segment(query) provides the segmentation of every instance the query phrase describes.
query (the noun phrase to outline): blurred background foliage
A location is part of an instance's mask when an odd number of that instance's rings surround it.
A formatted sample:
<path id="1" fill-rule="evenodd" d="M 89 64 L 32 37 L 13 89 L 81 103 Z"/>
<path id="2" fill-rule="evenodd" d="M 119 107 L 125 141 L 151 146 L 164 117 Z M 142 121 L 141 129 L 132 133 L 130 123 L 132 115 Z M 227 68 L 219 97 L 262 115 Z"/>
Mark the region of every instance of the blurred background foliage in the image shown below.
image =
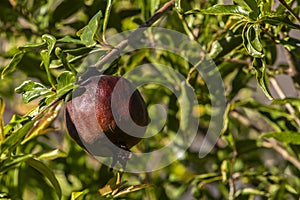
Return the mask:
<path id="1" fill-rule="evenodd" d="M 223 78 L 228 102 L 224 120 L 222 134 L 214 148 L 206 157 L 199 159 L 198 152 L 209 125 L 211 102 L 211 98 L 205 83 L 188 63 L 170 52 L 158 51 L 149 53 L 147 49 L 138 50 L 121 56 L 115 64 L 105 68 L 105 74 L 121 75 L 144 63 L 155 61 L 172 67 L 183 75 L 194 89 L 198 99 L 200 115 L 200 122 L 197 136 L 183 157 L 167 167 L 154 172 L 137 174 L 123 173 L 121 181 L 117 172 L 110 172 L 108 167 L 97 162 L 77 145 L 66 133 L 63 118 L 63 103 L 74 86 L 76 73 L 86 70 L 79 67 L 85 57 L 92 53 L 99 53 L 99 59 L 110 51 L 110 46 L 105 42 L 111 35 L 136 28 L 148 19 L 167 1 L 157 0 L 147 0 L 143 1 L 131 0 L 108 1 L 100 0 L 1 0 L 0 5 L 0 137 L 0 199 L 103 199 L 107 198 L 144 199 L 299 199 L 300 191 L 299 131 L 300 127 L 299 111 L 300 105 L 299 95 L 300 37 L 299 22 L 300 0 L 278 1 L 257 0 L 209 1 L 175 1 L 175 7 L 160 18 L 154 25 L 184 33 L 192 40 L 198 41 L 216 64 Z M 163 103 L 168 110 L 166 123 L 161 132 L 151 139 L 147 145 L 149 151 L 160 148 L 170 141 L 180 122 L 178 118 L 179 107 L 175 96 L 165 88 L 152 85 L 140 88 L 149 108 L 152 104 Z M 134 149 L 138 151 L 144 151 L 143 142 Z"/>

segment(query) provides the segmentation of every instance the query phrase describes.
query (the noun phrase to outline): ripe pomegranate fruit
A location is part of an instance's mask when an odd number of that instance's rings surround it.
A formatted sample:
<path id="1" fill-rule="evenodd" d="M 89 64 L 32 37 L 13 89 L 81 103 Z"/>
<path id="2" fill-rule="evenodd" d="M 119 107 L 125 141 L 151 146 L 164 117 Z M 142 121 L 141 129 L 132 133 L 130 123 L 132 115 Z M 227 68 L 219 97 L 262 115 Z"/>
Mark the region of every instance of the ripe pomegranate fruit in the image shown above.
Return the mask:
<path id="1" fill-rule="evenodd" d="M 73 98 L 67 102 L 65 116 L 66 125 L 70 136 L 82 147 L 93 155 L 97 156 L 118 158 L 120 162 L 120 157 L 121 156 L 117 155 L 120 148 L 129 152 L 129 149 L 135 145 L 140 141 L 146 130 L 146 126 L 148 123 L 148 115 L 145 103 L 139 91 L 135 89 L 129 81 L 123 78 L 116 76 L 100 75 L 102 76 L 93 76 L 88 79 L 78 88 L 74 91 Z M 139 127 L 135 129 L 134 127 Z"/>

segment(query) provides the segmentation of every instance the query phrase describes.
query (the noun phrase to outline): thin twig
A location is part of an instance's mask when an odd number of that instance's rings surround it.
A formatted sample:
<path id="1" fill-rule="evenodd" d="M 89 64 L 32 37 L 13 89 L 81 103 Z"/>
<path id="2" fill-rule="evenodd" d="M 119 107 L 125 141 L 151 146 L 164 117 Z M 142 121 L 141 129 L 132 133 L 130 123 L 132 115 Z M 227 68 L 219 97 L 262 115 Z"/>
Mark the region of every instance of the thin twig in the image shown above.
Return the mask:
<path id="1" fill-rule="evenodd" d="M 279 85 L 275 78 L 271 77 L 270 76 L 270 81 L 274 89 L 280 98 L 282 99 L 286 98 L 286 96 Z M 286 103 L 285 106 L 287 110 L 291 115 L 294 119 L 294 120 L 300 129 L 300 119 L 296 116 L 295 112 L 296 114 L 295 110 L 290 103 Z"/>
<path id="2" fill-rule="evenodd" d="M 292 16 L 298 20 L 298 22 L 300 22 L 300 18 L 292 9 L 285 1 L 286 0 L 279 0 L 282 5 L 289 11 Z"/>
<path id="3" fill-rule="evenodd" d="M 263 139 L 267 142 L 263 143 L 263 146 L 267 148 L 271 148 L 278 152 L 284 159 L 290 162 L 299 170 L 300 170 L 300 163 L 296 158 L 291 155 L 290 155 L 288 151 L 282 147 L 280 145 L 276 140 L 270 138 L 270 139 L 265 138 Z"/>
<path id="4" fill-rule="evenodd" d="M 234 170 L 234 166 L 236 159 L 237 155 L 237 151 L 235 147 L 234 146 L 233 153 L 231 163 L 230 175 L 229 180 L 229 200 L 234 200 L 235 198 L 235 194 L 236 190 L 235 183 Z"/>
<path id="5" fill-rule="evenodd" d="M 244 65 L 251 66 L 252 66 L 251 60 L 249 59 L 243 60 L 234 58 L 232 59 L 226 58 L 222 58 L 222 61 L 226 62 L 230 62 Z M 288 69 L 282 69 L 282 67 L 278 66 L 266 65 L 266 69 L 267 68 L 271 70 L 278 70 L 276 71 L 282 70 L 282 72 L 283 72 L 290 75 L 290 70 Z"/>
<path id="6" fill-rule="evenodd" d="M 145 29 L 143 28 L 149 27 L 164 15 L 167 11 L 171 10 L 174 6 L 174 0 L 171 0 L 166 3 L 158 10 L 157 9 L 156 13 L 145 22 L 142 24 L 134 31 L 124 40 L 115 47 L 93 66 L 99 69 L 100 68 L 106 64 L 114 60 L 118 57 L 120 52 L 127 46 L 129 41 L 133 38 L 135 38 L 138 34 L 142 33 Z"/>
<path id="7" fill-rule="evenodd" d="M 296 63 L 291 52 L 285 47 L 284 50 L 284 52 L 288 66 L 288 74 L 292 76 L 292 77 L 296 76 L 297 73 L 296 68 Z M 279 36 L 280 36 L 283 41 L 285 37 L 285 36 L 283 32 L 279 32 Z"/>

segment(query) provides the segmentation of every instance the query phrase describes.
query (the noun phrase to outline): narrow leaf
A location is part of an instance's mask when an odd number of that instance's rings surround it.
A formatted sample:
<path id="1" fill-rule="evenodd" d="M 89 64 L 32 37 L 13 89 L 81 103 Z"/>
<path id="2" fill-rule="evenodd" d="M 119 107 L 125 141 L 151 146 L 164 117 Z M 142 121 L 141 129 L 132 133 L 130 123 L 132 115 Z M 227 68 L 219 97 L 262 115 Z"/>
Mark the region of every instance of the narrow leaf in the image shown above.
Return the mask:
<path id="1" fill-rule="evenodd" d="M 254 0 L 233 0 L 233 2 L 247 10 L 252 11 L 253 11 L 257 12 L 258 10 L 258 6 L 256 1 Z"/>
<path id="2" fill-rule="evenodd" d="M 43 40 L 47 42 L 48 46 L 48 53 L 50 56 L 55 46 L 56 42 L 56 38 L 53 36 L 48 34 L 44 34 L 42 37 Z"/>
<path id="3" fill-rule="evenodd" d="M 35 159 L 31 158 L 27 160 L 26 159 L 26 163 L 37 170 L 38 171 L 50 181 L 53 187 L 54 188 L 59 199 L 61 199 L 62 192 L 59 183 L 51 169 L 50 169 L 43 163 Z"/>
<path id="4" fill-rule="evenodd" d="M 194 10 L 186 12 L 185 15 L 192 14 L 200 14 L 217 15 L 235 15 L 244 17 L 248 17 L 250 13 L 249 11 L 240 6 L 236 5 L 222 5 L 218 4 L 203 10 Z"/>
<path id="5" fill-rule="evenodd" d="M 38 120 L 28 132 L 26 135 L 26 137 L 21 143 L 22 145 L 26 143 L 26 142 L 39 135 L 45 134 L 47 130 L 47 127 L 52 124 L 53 121 L 55 120 L 59 113 L 61 106 L 61 104 L 56 104 L 58 105 L 53 106 L 42 118 Z"/>
<path id="6" fill-rule="evenodd" d="M 175 0 L 174 4 L 176 9 L 179 14 L 182 14 L 183 13 L 183 9 L 181 7 L 181 0 Z"/>
<path id="7" fill-rule="evenodd" d="M 71 196 L 71 200 L 77 200 L 78 198 L 83 196 L 83 195 L 87 194 L 88 191 L 86 190 L 78 192 L 72 192 Z"/>
<path id="8" fill-rule="evenodd" d="M 261 137 L 273 138 L 279 141 L 284 143 L 291 144 L 300 145 L 300 133 L 296 132 L 288 131 L 284 132 L 271 132 L 263 134 Z"/>
<path id="9" fill-rule="evenodd" d="M 36 155 L 38 156 L 37 159 L 40 160 L 40 159 L 45 160 L 53 160 L 57 158 L 62 158 L 67 156 L 67 154 L 63 151 L 59 149 L 55 149 L 55 150 L 50 151 L 42 153 L 43 154 Z"/>
<path id="10" fill-rule="evenodd" d="M 289 103 L 295 107 L 298 108 L 299 112 L 300 110 L 300 99 L 298 98 L 286 98 L 284 99 L 274 99 L 272 102 L 272 104 L 276 104 L 283 105 Z"/>
<path id="11" fill-rule="evenodd" d="M 4 160 L 4 162 L 1 162 L 0 170 L 0 174 L 3 174 L 8 171 L 15 167 L 21 163 L 27 160 L 33 156 L 30 154 L 25 154 L 27 155 L 22 155 L 10 157 Z"/>
<path id="12" fill-rule="evenodd" d="M 56 56 L 60 59 L 63 64 L 65 68 L 71 71 L 73 71 L 71 72 L 75 74 L 77 73 L 75 68 L 73 68 L 73 67 L 69 62 L 67 59 L 67 55 L 66 54 L 61 48 L 57 47 L 55 50 L 55 52 Z"/>
<path id="13" fill-rule="evenodd" d="M 102 38 L 104 42 L 105 44 L 106 42 L 106 29 L 108 24 L 109 18 L 111 11 L 112 4 L 113 0 L 108 0 L 107 3 L 105 14 L 104 20 L 103 23 L 102 34 Z"/>
<path id="14" fill-rule="evenodd" d="M 2 97 L 0 97 L 0 144 L 2 144 L 3 143 L 5 138 L 4 133 L 4 121 L 3 117 L 5 106 L 5 105 L 4 101 Z"/>
<path id="15" fill-rule="evenodd" d="M 254 0 L 233 0 L 233 2 L 240 6 L 244 9 L 249 11 L 250 13 L 249 15 L 252 20 L 256 20 L 259 14 L 259 8 L 256 1 Z"/>
<path id="16" fill-rule="evenodd" d="M 16 145 L 22 141 L 24 137 L 33 125 L 35 121 L 31 121 L 29 122 L 28 122 L 23 126 L 11 133 L 12 134 L 8 137 L 6 139 L 2 145 L 0 147 L 1 147 L 0 152 L 3 152 L 8 149 L 12 150 Z"/>
<path id="17" fill-rule="evenodd" d="M 39 49 L 45 46 L 46 42 L 45 41 L 41 43 L 31 43 L 33 44 L 29 43 L 24 45 L 25 46 L 18 47 L 18 49 L 26 52 L 35 51 L 33 50 Z"/>
<path id="18" fill-rule="evenodd" d="M 119 197 L 123 195 L 127 195 L 126 194 L 141 190 L 142 189 L 148 188 L 150 186 L 147 184 L 140 184 L 142 185 L 130 186 L 129 186 L 120 191 L 116 194 L 115 193 L 114 198 Z"/>
<path id="19" fill-rule="evenodd" d="M 8 74 L 14 72 L 16 68 L 19 63 L 22 59 L 24 55 L 25 52 L 23 51 L 19 51 L 21 52 L 16 53 L 13 57 L 9 64 L 4 68 L 1 74 L 1 79 L 2 79 Z"/>
<path id="20" fill-rule="evenodd" d="M 259 85 L 263 91 L 266 96 L 271 100 L 273 99 L 272 95 L 269 89 L 268 80 L 268 78 L 266 72 L 266 66 L 265 61 L 264 59 L 256 58 L 253 61 L 253 66 L 256 70 L 256 78 L 258 82 Z"/>
<path id="21" fill-rule="evenodd" d="M 296 24 L 295 25 L 292 21 L 291 22 L 289 18 L 282 15 L 273 15 L 275 16 L 271 15 L 267 15 L 269 16 L 265 16 L 260 19 L 261 22 L 264 23 L 270 24 L 275 26 L 279 26 L 277 25 L 282 24 L 289 27 L 290 28 L 296 29 L 300 29 L 300 25 Z"/>
<path id="22" fill-rule="evenodd" d="M 65 37 L 58 39 L 57 42 L 66 43 L 79 44 L 80 45 L 84 44 L 81 40 L 77 39 L 75 39 L 69 36 L 65 36 Z"/>
<path id="23" fill-rule="evenodd" d="M 252 56 L 256 58 L 263 58 L 264 56 L 263 52 L 262 51 L 262 45 L 260 41 L 259 31 L 257 25 L 253 24 L 249 25 L 245 25 L 242 35 L 243 37 L 243 44 L 248 53 Z"/>
<path id="24" fill-rule="evenodd" d="M 41 56 L 43 61 L 42 64 L 44 64 L 45 69 L 47 76 L 48 80 L 53 88 L 54 88 L 54 80 L 50 71 L 50 60 L 51 55 L 49 54 L 49 50 L 42 50 L 40 53 Z"/>

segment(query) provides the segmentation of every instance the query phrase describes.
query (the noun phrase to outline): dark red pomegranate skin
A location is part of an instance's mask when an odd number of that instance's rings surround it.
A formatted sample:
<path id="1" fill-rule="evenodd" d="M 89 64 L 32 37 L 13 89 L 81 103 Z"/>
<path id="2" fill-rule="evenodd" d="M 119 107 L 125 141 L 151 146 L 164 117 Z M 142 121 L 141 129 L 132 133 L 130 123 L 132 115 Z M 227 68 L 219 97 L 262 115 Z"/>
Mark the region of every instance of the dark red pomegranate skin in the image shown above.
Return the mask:
<path id="1" fill-rule="evenodd" d="M 66 104 L 65 120 L 69 135 L 82 147 L 94 156 L 114 156 L 118 148 L 129 149 L 136 145 L 144 134 L 148 123 L 148 115 L 145 102 L 138 90 L 135 90 L 130 82 L 123 78 L 116 76 L 100 75 L 102 76 L 92 77 L 87 80 L 85 84 L 81 86 L 74 91 L 73 98 Z M 117 122 L 122 122 L 122 124 L 131 123 L 133 122 L 137 125 L 144 128 L 139 129 L 139 133 L 134 133 L 135 136 L 129 135 L 133 133 L 127 133 L 119 127 Z M 120 84 L 117 91 L 114 91 L 116 85 L 120 80 Z M 112 103 L 112 94 L 113 90 L 116 97 Z M 130 96 L 129 105 L 128 104 L 128 99 Z M 112 112 L 112 105 L 114 108 L 113 110 L 114 114 Z M 118 118 L 116 121 L 114 117 Z"/>

